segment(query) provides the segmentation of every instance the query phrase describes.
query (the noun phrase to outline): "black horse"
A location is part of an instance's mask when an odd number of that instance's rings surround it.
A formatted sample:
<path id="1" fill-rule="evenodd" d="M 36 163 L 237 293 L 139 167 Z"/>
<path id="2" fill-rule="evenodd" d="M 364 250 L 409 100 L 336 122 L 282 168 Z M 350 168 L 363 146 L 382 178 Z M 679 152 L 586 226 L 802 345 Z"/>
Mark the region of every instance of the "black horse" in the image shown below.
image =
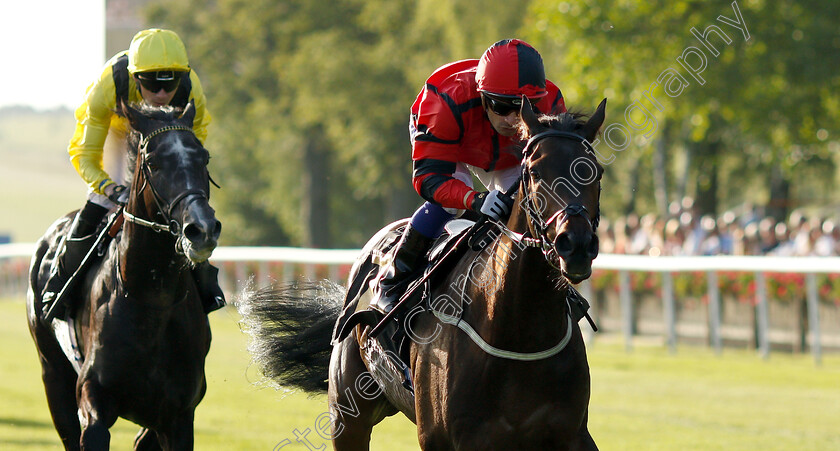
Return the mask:
<path id="1" fill-rule="evenodd" d="M 168 107 L 135 109 L 124 105 L 121 109 L 135 131 L 129 136 L 130 197 L 125 208 L 118 211 L 125 219 L 122 230 L 109 245 L 100 247 L 102 258 L 94 262 L 67 300 L 75 307 L 67 318 L 44 321 L 42 293 L 62 235 L 66 234 L 75 214 L 71 213 L 56 221 L 38 243 L 31 265 L 27 305 L 29 327 L 40 357 L 42 377 L 53 422 L 66 449 L 109 449 L 111 427 L 120 416 L 143 427 L 135 439 L 135 449 L 192 450 L 194 411 L 206 392 L 204 365 L 212 338 L 190 267 L 207 260 L 215 248 L 222 227 L 209 203 L 208 153 L 193 133 L 194 104 L 182 111 Z"/>
<path id="2" fill-rule="evenodd" d="M 402 221 L 382 230 L 368 242 L 350 274 L 346 292 L 340 288 L 299 284 L 277 290 L 270 288 L 243 295 L 238 306 L 253 337 L 251 352 L 265 375 L 284 385 L 315 391 L 328 390 L 333 443 L 336 450 L 368 450 L 372 428 L 386 417 L 400 411 L 416 423 L 421 448 L 431 450 L 487 450 L 494 449 L 563 450 L 598 450 L 587 428 L 590 381 L 586 352 L 573 303 L 576 293 L 570 285 L 590 277 L 592 260 L 597 256 L 600 182 L 603 171 L 588 143 L 593 141 L 604 120 L 605 100 L 588 121 L 575 114 L 537 118 L 524 101 L 521 113 L 529 141 L 523 152 L 522 174 L 512 214 L 488 246 L 466 250 L 457 262 L 438 274 L 425 299 L 425 309 L 413 309 L 405 318 L 408 349 L 405 368 L 371 336 L 369 327 L 356 326 L 346 338 L 339 334 L 332 347 L 328 338 L 343 307 L 353 309 L 352 301 L 364 299 L 364 292 L 388 243 L 394 241 Z"/>

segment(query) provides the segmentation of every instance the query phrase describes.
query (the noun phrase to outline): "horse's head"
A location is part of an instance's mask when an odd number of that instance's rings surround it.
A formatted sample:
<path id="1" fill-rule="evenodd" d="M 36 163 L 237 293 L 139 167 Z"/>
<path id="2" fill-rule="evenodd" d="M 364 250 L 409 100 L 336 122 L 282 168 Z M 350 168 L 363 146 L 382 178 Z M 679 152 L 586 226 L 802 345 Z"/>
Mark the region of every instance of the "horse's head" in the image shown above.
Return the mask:
<path id="1" fill-rule="evenodd" d="M 591 275 L 592 260 L 598 255 L 599 243 L 596 233 L 600 214 L 599 207 L 600 185 L 603 169 L 596 159 L 589 143 L 593 142 L 604 120 L 605 98 L 590 118 L 585 120 L 579 115 L 565 113 L 559 116 L 536 116 L 527 101 L 523 101 L 521 113 L 523 133 L 528 140 L 522 165 L 522 184 L 519 196 L 520 204 L 527 216 L 531 235 L 539 239 L 544 253 L 550 264 L 558 268 L 564 276 L 573 283 L 579 283 Z"/>
<path id="2" fill-rule="evenodd" d="M 221 223 L 216 219 L 214 209 L 209 206 L 209 189 L 210 179 L 207 167 L 210 155 L 192 131 L 195 109 L 192 102 L 182 111 L 166 107 L 137 109 L 124 105 L 122 110 L 135 132 L 129 155 L 134 161 L 134 172 L 131 188 L 132 196 L 126 207 L 128 221 L 150 227 L 156 231 L 169 231 L 176 239 L 176 248 L 194 263 L 199 263 L 208 259 L 217 245 L 217 241 L 221 231 Z M 132 221 L 131 216 L 142 220 Z M 154 224 L 149 226 L 142 221 Z"/>

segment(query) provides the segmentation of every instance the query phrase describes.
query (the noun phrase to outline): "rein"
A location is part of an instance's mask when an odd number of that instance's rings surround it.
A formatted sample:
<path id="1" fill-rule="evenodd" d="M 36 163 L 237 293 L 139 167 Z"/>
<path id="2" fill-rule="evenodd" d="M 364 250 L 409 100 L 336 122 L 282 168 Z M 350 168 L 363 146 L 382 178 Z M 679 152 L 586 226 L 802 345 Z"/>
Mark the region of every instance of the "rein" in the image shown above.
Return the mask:
<path id="1" fill-rule="evenodd" d="M 167 231 L 171 231 L 170 227 L 167 225 L 145 220 L 131 214 L 124 210 L 123 211 L 123 215 L 126 221 L 132 223 L 149 228 L 158 233 Z"/>

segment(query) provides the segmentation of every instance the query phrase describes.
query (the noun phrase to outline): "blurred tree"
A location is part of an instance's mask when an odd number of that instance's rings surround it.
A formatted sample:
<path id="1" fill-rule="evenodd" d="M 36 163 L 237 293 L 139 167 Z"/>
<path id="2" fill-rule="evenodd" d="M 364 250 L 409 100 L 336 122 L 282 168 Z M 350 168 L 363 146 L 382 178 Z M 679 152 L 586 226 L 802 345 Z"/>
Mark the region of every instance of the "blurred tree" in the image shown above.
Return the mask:
<path id="1" fill-rule="evenodd" d="M 376 98 L 366 92 L 374 85 L 387 92 L 389 79 L 365 64 L 367 48 L 375 37 L 356 26 L 354 19 L 360 14 L 363 2 L 337 1 L 329 3 L 222 0 L 209 4 L 196 0 L 176 4 L 168 3 L 155 7 L 150 14 L 151 23 L 177 29 L 188 43 L 193 66 L 202 74 L 215 122 L 208 144 L 218 158 L 219 182 L 227 189 L 220 190 L 218 206 L 237 233 L 225 235 L 230 244 L 289 244 L 322 247 L 356 243 L 343 242 L 351 224 L 363 229 L 381 223 L 381 214 L 354 215 L 348 204 L 372 207 L 356 197 L 361 193 L 378 202 L 377 192 L 347 187 L 359 173 L 345 169 L 350 160 L 340 158 L 347 143 L 355 143 L 353 133 L 374 139 L 376 134 L 354 128 L 355 119 L 369 115 Z M 395 129 L 392 123 L 378 124 L 377 132 Z M 371 185 L 379 183 L 375 175 L 366 181 Z M 375 78 L 373 83 L 364 83 L 365 75 Z M 355 87 L 358 95 L 348 96 Z"/>
<path id="2" fill-rule="evenodd" d="M 768 205 L 780 200 L 786 209 L 790 188 L 807 183 L 816 166 L 823 169 L 822 173 L 830 179 L 836 171 L 826 141 L 838 139 L 840 38 L 830 17 L 838 17 L 840 6 L 836 2 L 743 0 L 739 2 L 656 1 L 632 2 L 617 0 L 566 2 L 535 0 L 532 10 L 533 24 L 527 37 L 559 58 L 550 64 L 551 70 L 564 74 L 567 96 L 595 104 L 603 96 L 611 98 L 609 119 L 630 129 L 635 139 L 624 153 L 612 152 L 616 158 L 607 180 L 629 188 L 625 207 L 613 205 L 620 210 L 654 210 L 645 200 L 657 198 L 657 210 L 664 213 L 666 188 L 681 198 L 680 186 L 690 176 L 702 213 L 716 213 L 735 202 L 758 200 Z M 661 153 L 654 159 L 656 196 L 628 178 L 641 160 L 651 159 L 655 151 Z M 677 95 L 665 96 L 663 75 L 670 71 Z M 665 161 L 692 165 L 679 169 Z M 679 61 L 697 69 L 695 76 Z M 650 138 L 660 140 L 659 146 L 649 146 Z M 671 176 L 666 178 L 660 173 L 666 166 Z M 607 203 L 618 200 L 607 194 Z"/>
<path id="3" fill-rule="evenodd" d="M 456 59 L 477 57 L 495 40 L 513 36 L 527 2 L 493 0 L 480 5 L 472 1 L 334 0 L 325 2 L 256 0 L 219 0 L 208 4 L 201 0 L 189 0 L 176 4 L 160 3 L 150 11 L 150 24 L 176 29 L 186 41 L 193 66 L 201 73 L 215 122 L 207 143 L 216 158 L 211 167 L 223 188 L 215 201 L 230 233 L 223 234 L 227 244 L 289 244 L 320 247 L 359 246 L 385 223 L 410 214 L 422 200 L 411 188 L 411 164 L 407 125 L 411 103 L 432 69 Z"/>
<path id="4" fill-rule="evenodd" d="M 737 5 L 747 29 L 739 29 L 732 3 L 655 0 L 651 2 L 604 1 L 503 0 L 328 0 L 320 3 L 301 0 L 186 0 L 178 3 L 160 2 L 150 10 L 150 25 L 176 29 L 186 41 L 193 66 L 200 72 L 215 120 L 207 144 L 214 156 L 210 170 L 224 189 L 214 192 L 214 201 L 225 224 L 224 244 L 300 245 L 322 247 L 358 247 L 385 223 L 410 214 L 421 201 L 410 185 L 411 166 L 407 127 L 409 108 L 426 77 L 437 67 L 457 59 L 476 58 L 494 41 L 519 35 L 536 46 L 545 58 L 547 76 L 558 84 L 571 108 L 590 110 L 604 97 L 610 98 L 608 119 L 617 126 L 597 147 L 609 164 L 602 201 L 606 215 L 665 210 L 667 202 L 690 193 L 704 212 L 715 212 L 746 200 L 764 204 L 797 196 L 796 202 L 807 202 L 806 196 L 836 197 L 817 188 L 836 174 L 836 162 L 840 89 L 837 71 L 840 39 L 832 22 L 839 6 L 816 0 L 743 0 Z M 697 67 L 705 56 L 705 68 L 693 77 L 679 61 Z M 701 43 L 695 32 L 718 52 Z"/>

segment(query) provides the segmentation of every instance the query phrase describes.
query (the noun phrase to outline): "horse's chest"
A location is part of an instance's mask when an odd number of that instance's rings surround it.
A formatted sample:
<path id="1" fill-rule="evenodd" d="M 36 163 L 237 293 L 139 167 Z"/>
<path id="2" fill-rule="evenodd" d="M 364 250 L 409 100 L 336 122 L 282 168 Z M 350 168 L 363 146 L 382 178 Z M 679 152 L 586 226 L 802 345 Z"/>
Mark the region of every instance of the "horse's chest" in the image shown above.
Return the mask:
<path id="1" fill-rule="evenodd" d="M 509 405 L 504 409 L 499 409 L 483 412 L 476 412 L 453 419 L 450 423 L 449 434 L 452 443 L 456 444 L 456 449 L 562 449 L 562 443 L 567 443 L 580 427 L 581 418 L 573 412 L 577 410 L 553 403 L 544 403 L 537 405 Z"/>
<path id="2" fill-rule="evenodd" d="M 128 326 L 116 328 L 104 326 L 98 343 L 91 347 L 91 351 L 86 357 L 87 365 L 83 377 L 94 378 L 117 399 L 125 398 L 123 409 L 137 412 L 141 416 L 156 416 L 165 415 L 167 411 L 177 411 L 196 404 L 203 391 L 204 365 L 205 350 L 191 337 L 183 337 L 179 340 L 172 340 L 166 332 L 151 336 L 144 334 L 143 328 Z"/>
<path id="3" fill-rule="evenodd" d="M 436 405 L 437 414 L 425 418 L 436 424 L 433 429 L 442 428 L 454 443 L 462 444 L 456 449 L 560 449 L 557 439 L 572 437 L 580 427 L 589 397 L 588 373 L 582 368 L 572 365 L 543 365 L 518 362 L 505 362 L 499 365 L 485 364 L 462 357 L 458 374 L 435 374 L 440 378 L 428 391 L 418 390 L 418 405 Z M 447 419 L 440 424 L 432 417 Z"/>
<path id="4" fill-rule="evenodd" d="M 517 412 L 515 408 L 492 418 L 484 418 L 479 421 L 467 422 L 464 426 L 470 427 L 453 428 L 452 442 L 461 444 L 461 449 L 562 449 L 562 443 L 567 442 L 580 427 L 580 421 L 570 417 L 565 409 L 560 409 L 556 406 L 545 405 L 539 408 L 525 412 Z"/>
<path id="5" fill-rule="evenodd" d="M 203 375 L 203 367 L 197 359 L 192 359 L 182 355 L 179 360 L 179 356 L 163 351 L 159 353 L 150 353 L 145 349 L 140 349 L 136 347 L 125 347 L 121 353 L 103 352 L 93 356 L 94 362 L 90 371 L 99 374 L 98 378 L 104 386 L 114 388 L 121 388 L 129 386 L 146 391 L 153 395 L 157 393 L 179 391 L 169 389 L 169 385 L 182 386 L 188 386 L 196 383 Z"/>
<path id="6" fill-rule="evenodd" d="M 120 416 L 147 427 L 170 422 L 185 412 L 191 411 L 200 401 L 204 393 L 203 372 L 186 372 L 168 365 L 158 364 L 149 365 L 138 361 L 126 363 L 124 372 L 105 371 L 94 375 L 102 382 L 103 388 L 115 402 Z"/>

